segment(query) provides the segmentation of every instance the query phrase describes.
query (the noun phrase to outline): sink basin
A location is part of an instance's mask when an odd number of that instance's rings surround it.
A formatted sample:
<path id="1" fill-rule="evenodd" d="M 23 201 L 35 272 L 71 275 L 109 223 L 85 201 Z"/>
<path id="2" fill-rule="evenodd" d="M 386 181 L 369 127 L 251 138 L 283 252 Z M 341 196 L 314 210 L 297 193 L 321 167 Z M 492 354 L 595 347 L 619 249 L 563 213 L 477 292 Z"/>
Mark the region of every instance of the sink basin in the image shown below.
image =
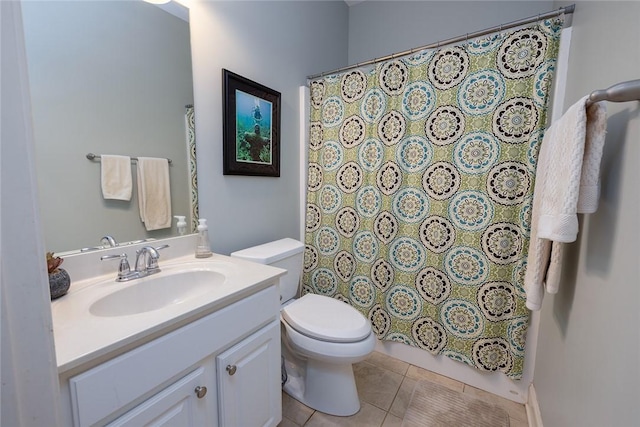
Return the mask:
<path id="1" fill-rule="evenodd" d="M 123 288 L 102 297 L 89 306 L 89 310 L 92 315 L 103 317 L 112 317 L 138 314 L 157 310 L 197 298 L 211 291 L 215 287 L 223 284 L 226 278 L 224 274 L 210 270 L 177 270 L 179 271 L 163 272 L 126 283 Z"/>

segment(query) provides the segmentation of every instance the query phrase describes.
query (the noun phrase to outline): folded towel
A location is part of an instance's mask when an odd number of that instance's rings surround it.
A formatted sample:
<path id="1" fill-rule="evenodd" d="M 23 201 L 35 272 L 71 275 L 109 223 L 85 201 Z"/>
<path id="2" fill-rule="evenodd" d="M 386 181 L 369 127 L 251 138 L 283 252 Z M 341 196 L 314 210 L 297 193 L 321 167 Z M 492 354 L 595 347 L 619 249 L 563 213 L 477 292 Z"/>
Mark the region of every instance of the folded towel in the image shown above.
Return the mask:
<path id="1" fill-rule="evenodd" d="M 576 241 L 578 230 L 577 213 L 593 213 L 597 208 L 599 189 L 599 171 L 606 130 L 606 111 L 604 103 L 596 103 L 586 108 L 587 97 L 583 97 L 546 131 L 539 154 L 534 191 L 531 225 L 531 234 L 525 279 L 525 289 L 527 297 L 527 307 L 532 310 L 540 310 L 545 287 L 548 293 L 557 293 L 560 281 L 563 247 L 563 243 Z"/>
<path id="2" fill-rule="evenodd" d="M 570 108 L 560 119 L 549 128 L 543 141 L 538 162 L 538 175 L 535 180 L 542 185 L 538 194 L 540 201 L 540 215 L 538 227 L 538 237 L 560 242 L 571 242 L 576 240 L 578 229 L 577 213 L 593 213 L 597 208 L 597 198 L 599 194 L 599 170 L 606 129 L 606 111 L 603 103 L 597 103 L 585 109 L 587 97 L 584 97 Z"/>
<path id="3" fill-rule="evenodd" d="M 152 158 L 138 157 L 137 166 L 137 182 L 140 216 L 143 223 L 148 231 L 171 227 L 171 202 L 168 159 L 162 158 Z"/>
<path id="4" fill-rule="evenodd" d="M 132 193 L 132 184 L 131 161 L 130 157 L 118 155 L 104 155 L 101 156 L 101 182 L 102 192 L 104 199 L 110 199 L 130 201 Z"/>

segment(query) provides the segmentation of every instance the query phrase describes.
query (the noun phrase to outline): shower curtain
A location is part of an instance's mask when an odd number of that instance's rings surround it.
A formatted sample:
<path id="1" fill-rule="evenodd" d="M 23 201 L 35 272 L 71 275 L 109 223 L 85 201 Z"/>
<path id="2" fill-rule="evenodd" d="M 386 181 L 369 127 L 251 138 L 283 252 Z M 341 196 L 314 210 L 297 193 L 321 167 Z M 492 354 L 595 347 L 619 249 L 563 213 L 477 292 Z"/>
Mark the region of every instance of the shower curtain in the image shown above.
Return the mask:
<path id="1" fill-rule="evenodd" d="M 529 237 L 533 186 L 538 151 L 544 129 L 549 91 L 557 56 L 562 19 L 552 19 L 510 31 L 381 63 L 370 71 L 354 70 L 310 82 L 310 132 L 303 292 L 332 296 L 355 307 L 369 318 L 379 339 L 396 341 L 447 356 L 485 371 L 499 371 L 516 380 L 522 376 L 525 339 L 529 316 L 523 286 Z"/>
<path id="2" fill-rule="evenodd" d="M 197 182 L 196 144 L 195 141 L 195 126 L 194 109 L 193 105 L 185 105 L 185 111 L 186 141 L 189 176 L 190 208 L 191 227 L 190 228 L 191 232 L 196 232 L 198 224 L 199 214 L 198 191 Z"/>

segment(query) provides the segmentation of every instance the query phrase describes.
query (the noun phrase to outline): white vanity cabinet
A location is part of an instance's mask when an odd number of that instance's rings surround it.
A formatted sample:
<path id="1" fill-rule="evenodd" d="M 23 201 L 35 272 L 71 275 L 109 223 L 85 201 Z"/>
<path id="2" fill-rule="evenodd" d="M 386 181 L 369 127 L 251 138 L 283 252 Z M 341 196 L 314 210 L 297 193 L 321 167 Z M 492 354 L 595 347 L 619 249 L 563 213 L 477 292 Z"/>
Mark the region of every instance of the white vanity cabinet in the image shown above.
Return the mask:
<path id="1" fill-rule="evenodd" d="M 106 426 L 111 427 L 136 427 L 152 425 L 157 426 L 173 426 L 194 427 L 212 425 L 206 421 L 215 416 L 215 403 L 211 398 L 204 399 L 208 390 L 203 384 L 215 384 L 215 378 L 206 378 L 206 367 L 200 367 L 195 370 L 127 413 Z"/>
<path id="2" fill-rule="evenodd" d="M 276 426 L 280 421 L 281 411 L 274 411 L 273 408 L 281 405 L 280 332 L 280 322 L 276 321 L 216 357 L 219 392 L 219 407 L 221 426 L 233 427 L 238 426 Z"/>
<path id="3" fill-rule="evenodd" d="M 60 375 L 63 402 L 67 408 L 63 415 L 69 420 L 68 424 L 76 427 L 95 426 L 211 426 L 230 427 L 277 426 L 281 418 L 279 298 L 275 282 L 269 287 L 123 353 L 103 363 L 74 370 Z"/>

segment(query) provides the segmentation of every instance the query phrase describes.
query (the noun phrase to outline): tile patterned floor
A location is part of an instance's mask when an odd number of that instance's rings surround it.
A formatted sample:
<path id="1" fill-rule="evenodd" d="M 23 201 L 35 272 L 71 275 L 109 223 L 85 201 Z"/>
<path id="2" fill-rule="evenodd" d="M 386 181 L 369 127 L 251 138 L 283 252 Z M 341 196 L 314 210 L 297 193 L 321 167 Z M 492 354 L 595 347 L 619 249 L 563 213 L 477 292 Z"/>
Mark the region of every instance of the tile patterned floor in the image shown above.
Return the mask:
<path id="1" fill-rule="evenodd" d="M 339 417 L 327 415 L 313 410 L 283 393 L 283 419 L 278 427 L 342 427 L 346 426 L 361 427 L 400 427 L 415 385 L 418 380 L 426 380 L 438 383 L 456 391 L 466 393 L 476 398 L 501 406 L 509 415 L 511 427 L 528 427 L 527 417 L 524 405 L 516 403 L 452 379 L 445 377 L 374 351 L 367 360 L 354 365 L 354 372 L 361 402 L 361 410 L 351 417 Z"/>

